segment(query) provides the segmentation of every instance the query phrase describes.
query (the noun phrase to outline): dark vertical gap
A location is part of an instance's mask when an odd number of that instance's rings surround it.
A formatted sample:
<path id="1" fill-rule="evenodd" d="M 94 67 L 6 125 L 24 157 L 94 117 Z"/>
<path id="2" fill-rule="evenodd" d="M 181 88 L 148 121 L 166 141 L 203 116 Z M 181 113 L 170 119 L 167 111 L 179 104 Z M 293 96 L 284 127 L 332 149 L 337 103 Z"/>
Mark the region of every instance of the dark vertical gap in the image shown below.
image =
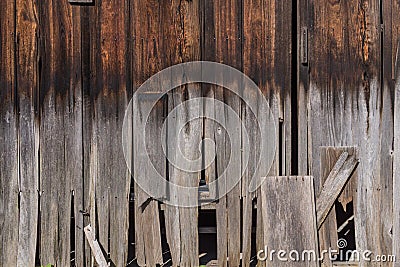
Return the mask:
<path id="1" fill-rule="evenodd" d="M 257 219 L 257 209 L 253 208 L 254 207 L 256 203 L 256 199 L 254 199 L 252 203 L 252 225 L 251 230 L 252 228 L 251 235 L 251 249 L 250 266 L 254 267 L 258 265 L 257 264 L 258 262 L 256 253 L 257 253 L 256 235 Z"/>
<path id="2" fill-rule="evenodd" d="M 210 210 L 199 210 L 199 218 L 198 222 L 199 236 L 199 255 L 202 255 L 199 260 L 200 260 L 200 265 L 205 265 L 212 260 L 217 259 L 217 238 L 216 228 L 216 209 Z"/>
<path id="3" fill-rule="evenodd" d="M 128 260 L 128 266 L 130 266 L 129 262 L 130 263 L 133 262 L 135 258 L 135 215 L 134 196 L 134 180 L 131 176 L 131 182 L 129 198 L 129 217 L 128 238 L 128 257 L 127 262 Z"/>
<path id="4" fill-rule="evenodd" d="M 298 173 L 298 125 L 298 99 L 297 90 L 299 81 L 298 78 L 298 67 L 299 63 L 298 58 L 298 51 L 297 47 L 298 41 L 297 27 L 298 29 L 297 12 L 297 0 L 292 2 L 292 29 L 291 36 L 292 34 L 291 47 L 292 54 L 291 57 L 291 103 L 292 107 L 291 109 L 292 113 L 291 124 L 291 150 L 292 148 L 291 156 L 292 154 L 291 163 L 291 170 L 287 170 L 291 172 L 286 174 L 290 175 L 297 175 Z"/>
<path id="5" fill-rule="evenodd" d="M 336 219 L 338 230 L 338 244 L 339 252 L 338 256 L 336 260 L 339 261 L 350 261 L 351 252 L 356 250 L 355 233 L 354 216 L 354 212 L 353 201 L 346 204 L 346 208 L 344 208 L 342 204 L 336 199 L 334 206 L 336 214 Z"/>
<path id="6" fill-rule="evenodd" d="M 76 259 L 75 254 L 76 256 L 75 249 L 76 249 L 75 244 L 75 233 L 76 223 L 75 214 L 74 191 L 72 191 L 71 194 L 71 210 L 70 229 L 70 262 L 71 266 L 77 266 Z"/>

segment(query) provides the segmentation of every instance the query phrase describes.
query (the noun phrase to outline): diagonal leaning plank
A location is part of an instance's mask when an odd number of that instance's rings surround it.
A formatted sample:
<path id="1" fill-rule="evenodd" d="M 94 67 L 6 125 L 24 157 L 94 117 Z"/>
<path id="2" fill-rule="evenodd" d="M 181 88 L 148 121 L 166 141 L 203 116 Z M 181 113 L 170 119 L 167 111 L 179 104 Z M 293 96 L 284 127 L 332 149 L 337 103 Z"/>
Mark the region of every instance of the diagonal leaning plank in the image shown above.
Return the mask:
<path id="1" fill-rule="evenodd" d="M 318 230 L 325 220 L 335 201 L 351 176 L 352 172 L 357 167 L 358 161 L 354 155 L 350 156 L 347 152 L 343 152 L 339 158 L 329 174 L 325 183 L 317 199 L 316 204 L 317 220 Z"/>
<path id="2" fill-rule="evenodd" d="M 93 232 L 90 224 L 89 223 L 84 229 L 85 234 L 91 249 L 94 257 L 99 267 L 106 267 L 109 265 L 108 264 L 103 254 L 100 246 L 98 242 L 95 238 L 94 232 Z"/>

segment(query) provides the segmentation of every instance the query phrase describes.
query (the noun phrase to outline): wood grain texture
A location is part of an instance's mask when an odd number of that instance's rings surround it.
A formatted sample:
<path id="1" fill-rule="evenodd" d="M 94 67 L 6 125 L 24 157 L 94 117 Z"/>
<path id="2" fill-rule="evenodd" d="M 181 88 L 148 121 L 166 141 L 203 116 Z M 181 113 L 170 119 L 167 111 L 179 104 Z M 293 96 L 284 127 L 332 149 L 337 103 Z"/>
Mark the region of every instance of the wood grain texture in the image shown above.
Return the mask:
<path id="1" fill-rule="evenodd" d="M 307 89 L 307 102 L 309 118 L 308 122 L 308 154 L 311 161 L 309 165 L 310 175 L 315 177 L 316 189 L 318 193 L 321 185 L 320 180 L 319 146 L 358 146 L 360 153 L 359 178 L 357 189 L 357 212 L 355 216 L 356 240 L 357 249 L 368 249 L 377 254 L 390 254 L 391 248 L 390 224 L 386 218 L 392 218 L 392 171 L 390 155 L 393 124 L 392 99 L 389 88 L 383 85 L 382 74 L 380 14 L 380 2 L 364 0 L 359 2 L 333 1 L 312 1 L 308 3 L 307 25 L 309 29 L 309 85 Z M 376 263 L 360 263 L 363 265 L 376 265 Z M 303 135 L 300 139 L 307 137 Z"/>
<path id="2" fill-rule="evenodd" d="M 398 193 L 400 190 L 400 135 L 397 133 L 400 133 L 400 57 L 397 57 L 396 64 L 395 63 L 396 69 L 395 94 L 394 111 L 394 128 L 395 136 L 394 134 L 393 172 L 393 242 L 392 255 L 400 255 L 400 194 Z M 398 267 L 400 264 L 398 260 L 393 266 Z M 398 53 L 400 53 L 400 48 L 398 48 Z"/>
<path id="3" fill-rule="evenodd" d="M 188 1 L 177 1 L 173 0 L 168 3 L 163 2 L 161 6 L 164 15 L 163 20 L 165 27 L 163 27 L 162 36 L 170 41 L 163 46 L 163 50 L 169 55 L 166 59 L 166 64 L 170 66 L 176 64 L 189 61 L 200 60 L 200 5 L 198 0 Z M 166 220 L 167 240 L 170 247 L 172 258 L 172 266 L 199 266 L 198 247 L 198 208 L 180 208 L 169 206 L 166 210 Z M 198 115 L 203 111 L 198 107 L 193 107 L 185 105 L 183 112 L 177 114 L 168 127 L 168 138 L 176 138 L 176 144 L 185 152 L 185 156 L 192 159 L 199 157 L 198 147 L 202 134 L 203 125 L 201 120 L 195 120 L 185 125 L 185 116 Z M 187 100 L 201 96 L 201 88 L 199 84 L 188 84 L 175 89 L 172 93 L 168 94 L 168 110 L 170 111 L 175 107 Z M 176 168 L 171 164 L 169 164 L 169 178 L 171 182 L 181 186 L 197 187 L 201 173 L 189 173 Z M 185 198 L 197 199 L 198 195 L 176 195 L 176 192 L 170 192 L 169 198 L 176 198 L 180 201 L 185 201 Z M 172 159 L 177 155 L 169 153 L 167 158 Z M 175 79 L 182 79 L 185 77 L 172 77 Z M 174 141 L 167 139 L 169 144 Z M 186 126 L 180 131 L 182 126 Z M 198 165 L 198 170 L 202 167 Z"/>
<path id="4" fill-rule="evenodd" d="M 267 111 L 263 110 L 259 107 L 254 107 L 257 113 L 252 115 L 249 107 L 242 107 L 242 115 L 247 129 L 252 129 L 249 136 L 251 148 L 249 162 L 242 183 L 242 195 L 244 201 L 246 216 L 250 216 L 252 201 L 253 196 L 248 195 L 247 190 L 250 180 L 255 172 L 257 159 L 262 158 L 262 162 L 267 161 L 267 155 L 260 155 L 259 147 L 260 135 L 255 129 L 259 125 L 262 132 L 268 121 L 275 120 L 276 153 L 270 170 L 261 164 L 257 177 L 269 175 L 276 176 L 283 173 L 287 174 L 291 173 L 291 129 L 292 125 L 290 105 L 286 105 L 291 101 L 291 59 L 292 43 L 291 26 L 292 6 L 290 2 L 284 1 L 273 1 L 260 0 L 258 1 L 243 1 L 243 32 L 244 36 L 243 45 L 243 70 L 259 87 L 268 102 L 272 117 L 269 116 Z M 250 259 L 251 218 L 244 218 L 243 223 L 243 263 L 247 265 Z M 260 218 L 261 214 L 258 210 L 257 215 L 258 236 L 257 249 L 262 249 L 262 237 L 263 231 Z M 268 140 L 264 140 L 267 147 L 273 148 L 269 141 L 274 137 L 270 137 Z M 255 124 L 254 115 L 262 119 Z M 261 207 L 262 195 L 256 201 Z"/>
<path id="5" fill-rule="evenodd" d="M 159 1 L 142 1 L 140 2 L 134 2 L 132 8 L 132 20 L 131 25 L 134 38 L 132 53 L 133 84 L 135 89 L 139 88 L 145 81 L 153 75 L 162 70 L 166 63 L 160 55 L 163 47 L 167 41 L 161 34 L 162 30 L 164 26 L 162 21 L 163 13 Z M 150 177 L 150 170 L 145 169 L 145 163 L 148 156 L 156 169 L 163 177 L 167 178 L 165 156 L 162 147 L 162 143 L 166 143 L 165 135 L 162 139 L 161 131 L 164 120 L 164 113 L 166 106 L 166 101 L 159 101 L 153 108 L 149 118 L 142 118 L 141 113 L 141 108 L 150 106 L 159 94 L 156 93 L 161 91 L 161 81 L 156 80 L 151 86 L 152 91 L 138 96 L 134 111 L 135 121 L 140 121 L 144 127 L 146 124 L 146 133 L 141 133 L 134 130 L 134 163 L 133 161 L 135 179 L 139 177 Z M 135 247 L 137 262 L 140 266 L 155 266 L 163 263 L 161 240 L 161 234 L 158 203 L 155 198 L 166 198 L 166 187 L 158 186 L 161 190 L 158 196 L 149 196 L 140 187 L 135 184 Z M 138 143 L 146 141 L 148 155 L 137 152 Z M 154 179 L 147 179 L 154 184 Z"/>
<path id="6" fill-rule="evenodd" d="M 38 63 L 37 59 L 38 53 L 38 10 L 36 1 L 22 1 L 16 1 L 16 34 L 17 38 L 16 53 L 16 77 L 18 97 L 19 125 L 18 123 L 19 139 L 19 207 L 18 251 L 17 262 L 17 266 L 34 266 L 36 249 L 38 216 L 38 192 L 39 188 L 38 155 L 38 131 L 39 127 L 37 117 L 35 113 L 37 109 L 36 101 L 38 93 Z"/>
<path id="7" fill-rule="evenodd" d="M 16 10 L 15 2 L 4 1 L 0 3 L 0 52 L 0 78 L 0 149 L 1 153 L 0 170 L 0 234 L 0 263 L 5 266 L 17 266 L 18 242 L 18 225 L 19 221 L 18 198 L 19 194 L 18 155 L 18 116 L 16 103 L 17 95 L 15 90 L 16 86 L 15 60 L 16 42 L 15 22 L 14 18 Z"/>
<path id="8" fill-rule="evenodd" d="M 355 155 L 350 156 L 345 150 L 340 156 L 337 161 L 332 168 L 329 173 L 325 180 L 317 199 L 316 203 L 317 221 L 318 230 L 323 223 L 326 217 L 332 208 L 336 199 L 337 199 L 344 188 L 347 182 L 351 178 L 352 174 L 358 163 L 358 161 L 355 157 Z M 322 168 L 328 168 L 332 166 L 321 160 L 321 164 Z"/>
<path id="9" fill-rule="evenodd" d="M 40 202 L 41 218 L 40 233 L 41 263 L 46 264 L 51 263 L 55 265 L 65 266 L 71 264 L 71 252 L 76 245 L 71 243 L 71 219 L 72 199 L 76 192 L 78 202 L 82 193 L 80 183 L 82 179 L 82 128 L 80 64 L 80 33 L 74 35 L 80 28 L 80 22 L 77 16 L 77 10 L 72 8 L 67 2 L 60 1 L 55 3 L 41 2 L 39 6 L 39 13 L 41 37 L 39 59 L 41 66 L 39 107 L 40 111 L 40 132 L 39 136 L 40 148 L 40 179 L 41 197 Z M 72 229 L 72 234 L 79 238 L 79 229 Z M 77 239 L 77 244 L 83 243 L 83 239 Z M 77 254 L 79 255 L 82 250 L 80 248 Z M 73 211 L 76 216 L 80 216 Z"/>
<path id="10" fill-rule="evenodd" d="M 357 147 L 322 147 L 320 152 L 321 161 L 321 177 L 320 184 L 321 190 L 319 193 L 319 197 L 325 192 L 327 183 L 331 178 L 332 171 L 336 172 L 335 168 L 338 161 L 342 161 L 342 155 L 347 155 L 342 167 L 338 171 L 338 175 L 349 167 L 354 169 L 354 161 L 358 159 Z M 320 251 L 330 249 L 337 249 L 338 231 L 339 226 L 337 224 L 336 209 L 332 208 L 328 213 L 324 221 L 319 228 Z M 346 210 L 347 204 L 351 202 L 354 208 L 354 213 L 357 214 L 357 195 L 356 191 L 358 182 L 358 173 L 356 169 L 352 174 L 344 188 L 334 200 L 338 199 L 341 203 L 345 211 Z M 322 266 L 332 266 L 333 262 L 329 258 L 325 258 L 322 262 Z M 319 209 L 317 208 L 317 218 L 318 226 L 322 220 L 318 221 L 318 217 L 322 217 L 322 214 L 318 212 Z M 319 207 L 322 203 L 318 201 L 320 197 L 317 200 L 317 207 Z"/>
<path id="11" fill-rule="evenodd" d="M 206 182 L 214 181 L 218 178 L 217 192 L 226 192 L 231 186 L 229 179 L 241 171 L 240 157 L 238 162 L 233 162 L 233 155 L 241 155 L 241 135 L 240 131 L 241 127 L 240 117 L 241 109 L 241 101 L 239 97 L 226 89 L 218 86 L 203 85 L 203 90 L 206 97 L 220 101 L 231 108 L 237 115 L 236 117 L 217 104 L 213 106 L 204 105 L 205 115 L 204 137 L 214 141 L 216 146 L 205 147 L 205 155 L 211 155 L 216 154 L 213 164 L 205 169 Z M 204 35 L 202 51 L 203 59 L 225 64 L 240 70 L 242 62 L 242 54 L 241 43 L 242 37 L 240 19 L 242 10 L 240 1 L 233 0 L 222 2 L 204 1 L 204 19 L 208 25 L 204 28 Z M 240 202 L 241 185 L 239 181 L 227 195 L 221 197 L 216 205 L 217 223 L 217 257 L 219 266 L 239 266 L 241 246 L 240 241 L 241 228 L 240 221 L 241 213 Z M 229 76 L 217 76 L 231 86 L 240 86 L 240 84 L 231 84 Z M 215 118 L 223 124 L 221 126 L 209 118 Z M 229 129 L 237 129 L 237 132 L 227 132 L 227 125 Z M 227 179 L 224 184 L 222 179 Z M 217 151 L 206 151 L 210 149 Z M 240 143 L 235 143 L 236 139 Z"/>
<path id="12" fill-rule="evenodd" d="M 264 226 L 264 249 L 268 248 L 267 257 L 272 249 L 289 251 L 293 250 L 300 251 L 309 250 L 317 252 L 314 260 L 298 261 L 292 261 L 289 256 L 287 261 L 280 261 L 276 259 L 273 262 L 267 261 L 267 266 L 319 266 L 319 262 L 316 260 L 318 256 L 318 242 L 315 205 L 313 178 L 306 176 L 293 176 L 289 177 L 267 177 L 261 188 L 262 195 L 269 198 L 262 198 L 262 215 Z"/>
<path id="13" fill-rule="evenodd" d="M 111 265 L 120 266 L 125 264 L 127 256 L 128 238 L 128 199 L 130 184 L 130 177 L 123 154 L 121 143 L 123 120 L 128 101 L 132 94 L 130 78 L 130 58 L 128 52 L 129 43 L 127 38 L 130 31 L 129 22 L 129 1 L 116 2 L 109 0 L 96 1 L 94 7 L 88 7 L 89 14 L 89 33 L 84 38 L 89 38 L 88 50 L 84 52 L 89 54 L 89 58 L 85 55 L 85 67 L 89 67 L 89 85 L 85 85 L 85 104 L 91 107 L 85 110 L 85 126 L 88 130 L 84 132 L 84 145 L 89 151 L 84 160 L 88 163 L 89 176 L 93 180 L 89 183 L 94 186 L 90 194 L 96 202 L 90 204 L 92 225 L 100 244 L 109 257 Z"/>
<path id="14" fill-rule="evenodd" d="M 109 265 L 108 264 L 104 256 L 100 246 L 98 242 L 95 237 L 95 235 L 90 225 L 89 225 L 84 228 L 85 235 L 88 242 L 90 246 L 93 253 L 95 259 L 99 267 L 106 267 Z"/>

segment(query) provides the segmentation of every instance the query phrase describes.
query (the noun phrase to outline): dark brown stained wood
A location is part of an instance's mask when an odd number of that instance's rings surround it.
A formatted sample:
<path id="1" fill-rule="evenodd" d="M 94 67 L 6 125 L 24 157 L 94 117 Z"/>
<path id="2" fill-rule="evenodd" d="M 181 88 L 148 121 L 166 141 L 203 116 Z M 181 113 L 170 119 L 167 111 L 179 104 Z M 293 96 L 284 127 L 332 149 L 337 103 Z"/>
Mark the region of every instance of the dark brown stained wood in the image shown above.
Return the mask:
<path id="1" fill-rule="evenodd" d="M 39 136 L 40 148 L 40 186 L 41 190 L 40 207 L 41 212 L 40 237 L 41 264 L 51 264 L 63 266 L 70 265 L 72 247 L 76 252 L 76 245 L 70 243 L 71 230 L 75 235 L 78 251 L 75 255 L 82 261 L 82 249 L 79 245 L 83 244 L 82 228 L 71 229 L 71 211 L 72 198 L 77 201 L 77 208 L 81 208 L 79 202 L 83 193 L 81 185 L 82 179 L 82 128 L 80 64 L 80 33 L 74 29 L 80 30 L 80 23 L 77 10 L 64 1 L 60 1 L 52 3 L 41 2 L 39 10 L 41 40 L 39 58 L 41 66 L 39 106 L 40 112 L 40 132 Z M 80 219 L 82 215 L 74 210 L 74 217 Z M 78 226 L 83 227 L 83 222 Z"/>
<path id="2" fill-rule="evenodd" d="M 360 163 L 358 167 L 357 202 L 355 209 L 357 213 L 355 216 L 356 244 L 357 249 L 370 250 L 377 254 L 390 254 L 392 250 L 391 225 L 386 218 L 392 218 L 392 170 L 390 157 L 393 122 L 392 102 L 388 87 L 384 85 L 382 75 L 380 11 L 380 1 L 313 1 L 309 3 L 309 53 L 310 81 L 307 100 L 309 119 L 308 128 L 309 144 L 308 154 L 312 160 L 309 166 L 311 175 L 315 177 L 316 191 L 320 191 L 320 146 L 358 146 L 360 154 Z"/>
<path id="3" fill-rule="evenodd" d="M 344 151 L 339 157 L 332 167 L 332 162 L 324 162 L 325 158 L 324 152 L 321 152 L 321 168 L 323 168 L 322 173 L 326 174 L 329 169 L 331 169 L 326 177 L 320 180 L 324 182 L 316 201 L 317 223 L 318 229 L 319 229 L 328 215 L 333 206 L 336 199 L 337 199 L 344 188 L 347 182 L 350 178 L 352 173 L 356 167 L 358 163 L 356 152 L 355 151 L 351 157 L 348 152 Z M 346 201 L 342 204 L 346 207 Z M 329 154 L 329 152 L 325 152 L 325 154 Z"/>
<path id="4" fill-rule="evenodd" d="M 320 217 L 322 212 L 319 212 L 322 201 L 320 199 L 321 195 L 325 194 L 326 187 L 331 171 L 335 172 L 335 168 L 338 162 L 342 160 L 342 155 L 347 155 L 343 164 L 339 170 L 338 173 L 346 169 L 346 166 L 351 166 L 355 160 L 359 158 L 356 147 L 322 147 L 320 151 L 321 173 L 320 187 L 321 191 L 317 200 L 317 219 L 319 231 L 320 250 L 337 249 L 338 231 L 339 225 L 337 225 L 335 208 L 331 209 L 322 224 Z M 355 170 L 344 188 L 338 197 L 339 203 L 340 201 L 345 211 L 348 203 L 352 202 L 355 216 L 357 216 L 357 193 L 356 193 L 358 177 L 358 171 Z M 322 263 L 323 266 L 332 266 L 333 263 L 330 260 L 328 256 Z"/>
<path id="5" fill-rule="evenodd" d="M 128 197 L 131 177 L 126 165 L 122 148 L 122 125 L 128 101 L 131 97 L 129 44 L 128 40 L 129 34 L 129 1 L 98 0 L 93 7 L 88 7 L 89 13 L 89 33 L 82 38 L 90 38 L 89 46 L 85 46 L 83 51 L 90 54 L 89 63 L 82 68 L 90 67 L 89 80 L 89 87 L 85 88 L 85 105 L 91 105 L 85 110 L 84 119 L 85 117 L 84 147 L 89 151 L 84 160 L 88 163 L 90 181 L 89 194 L 91 200 L 89 206 L 91 224 L 104 251 L 109 254 L 109 261 L 116 266 L 125 265 L 128 245 Z M 85 54 L 84 61 L 88 60 Z"/>
<path id="6" fill-rule="evenodd" d="M 14 18 L 16 10 L 15 2 L 5 1 L 0 2 L 0 103 L 0 149 L 1 153 L 0 170 L 0 227 L 1 231 L 0 252 L 0 261 L 3 266 L 17 266 L 18 242 L 18 224 L 19 210 L 15 207 L 18 207 L 18 196 L 19 192 L 18 183 L 18 130 L 17 126 L 18 118 L 17 107 L 15 104 L 17 97 L 15 90 L 16 83 L 15 62 L 15 42 L 16 38 L 15 29 L 15 22 Z"/>
<path id="7" fill-rule="evenodd" d="M 160 2 L 160 8 L 163 12 L 162 20 L 164 25 L 160 35 L 169 41 L 163 44 L 162 50 L 165 54 L 165 66 L 171 66 L 183 62 L 198 60 L 200 59 L 200 8 L 198 0 L 188 1 L 179 1 L 174 0 L 167 2 Z M 168 206 L 165 212 L 166 216 L 165 222 L 166 226 L 167 240 L 171 251 L 172 261 L 172 266 L 195 266 L 199 265 L 198 249 L 198 208 L 180 208 Z M 191 151 L 184 156 L 191 158 L 199 158 L 199 154 L 198 147 L 202 133 L 203 126 L 200 120 L 194 120 L 186 125 L 179 136 L 177 144 L 184 151 Z M 201 95 L 201 87 L 197 84 L 190 84 L 177 88 L 168 95 L 168 109 L 171 110 L 181 103 L 189 99 L 197 97 Z M 169 166 L 169 180 L 177 185 L 194 187 L 198 186 L 198 182 L 200 173 L 189 173 L 176 169 L 171 163 Z M 176 125 L 184 126 L 186 114 L 201 114 L 199 109 L 189 107 L 183 112 L 178 114 L 168 127 L 168 138 L 178 137 Z M 170 192 L 169 197 L 183 199 L 186 197 L 197 199 L 197 194 L 193 196 L 177 196 L 175 192 Z M 169 152 L 168 157 L 171 159 L 176 156 Z M 182 77 L 172 77 L 177 79 Z"/>
<path id="8" fill-rule="evenodd" d="M 133 35 L 132 60 L 133 80 L 134 90 L 138 89 L 145 81 L 153 75 L 162 70 L 166 64 L 161 55 L 164 42 L 168 42 L 161 34 L 163 25 L 162 16 L 163 13 L 159 1 L 134 1 L 132 7 L 132 19 L 131 24 Z M 166 143 L 166 139 L 161 137 L 161 131 L 166 103 L 162 101 L 158 101 L 146 122 L 141 116 L 141 108 L 151 105 L 158 95 L 157 92 L 161 92 L 161 83 L 157 80 L 152 86 L 152 91 L 138 96 L 137 103 L 134 107 L 133 115 L 144 120 L 141 120 L 142 126 L 147 124 L 146 133 L 134 131 L 133 175 L 136 177 L 149 177 L 150 170 L 144 168 L 147 157 L 137 153 L 137 143 L 146 141 L 146 147 L 148 148 L 149 156 L 158 172 L 166 178 L 166 163 L 165 156 L 162 149 L 162 143 Z M 159 217 L 158 201 L 149 197 L 164 198 L 166 193 L 164 188 L 159 196 L 148 196 L 140 187 L 135 184 L 135 250 L 137 259 L 137 263 L 141 266 L 155 266 L 163 263 L 161 241 L 161 233 Z M 147 179 L 154 184 L 154 179 Z"/>
<path id="9" fill-rule="evenodd" d="M 39 127 L 37 118 L 34 113 L 37 111 L 36 100 L 38 89 L 38 66 L 37 62 L 38 44 L 38 9 L 35 1 L 16 0 L 16 36 L 17 40 L 16 53 L 16 79 L 18 98 L 17 105 L 19 113 L 19 122 L 18 126 L 19 136 L 19 206 L 19 221 L 18 236 L 13 237 L 18 239 L 18 247 L 17 266 L 34 266 L 36 249 L 38 214 L 38 152 L 38 133 Z"/>
<path id="10" fill-rule="evenodd" d="M 397 48 L 396 69 L 395 91 L 394 114 L 394 140 L 393 163 L 393 224 L 392 235 L 393 233 L 392 241 L 393 247 L 391 255 L 400 255 L 400 193 L 399 195 L 400 187 L 400 127 L 400 58 L 398 55 L 400 52 L 400 48 Z M 400 263 L 397 259 L 397 262 L 392 265 L 395 267 L 400 267 Z"/>
<path id="11" fill-rule="evenodd" d="M 308 176 L 289 176 L 285 177 L 267 177 L 261 188 L 262 196 L 268 196 L 268 198 L 262 198 L 262 215 L 264 226 L 264 246 L 268 248 L 267 257 L 272 250 L 285 250 L 288 254 L 292 249 L 301 252 L 308 250 L 315 251 L 316 254 L 314 259 L 318 259 L 318 242 L 315 205 L 313 178 Z M 287 254 L 288 261 L 280 261 L 274 257 L 273 262 L 267 261 L 267 266 L 320 266 L 317 260 L 293 262 Z"/>
<path id="12" fill-rule="evenodd" d="M 226 89 L 215 86 L 203 85 L 205 97 L 217 99 L 227 105 L 237 114 L 236 118 L 226 111 L 219 105 L 211 106 L 205 105 L 205 129 L 204 136 L 214 141 L 216 145 L 216 156 L 212 165 L 205 170 L 207 182 L 213 181 L 218 177 L 219 181 L 224 178 L 228 179 L 226 183 L 218 182 L 218 192 L 225 192 L 229 184 L 229 177 L 241 172 L 241 162 L 230 162 L 233 155 L 241 155 L 241 143 L 234 143 L 234 140 L 240 140 L 240 122 L 241 101 L 239 97 Z M 241 2 L 234 0 L 225 2 L 205 1 L 204 12 L 204 19 L 207 25 L 204 29 L 203 52 L 203 59 L 225 64 L 240 70 L 242 62 L 241 39 Z M 240 198 L 241 184 L 237 183 L 226 195 L 219 199 L 216 205 L 217 223 L 217 257 L 219 266 L 240 266 L 240 237 L 241 232 L 240 225 Z M 237 128 L 238 132 L 226 132 L 226 125 Z M 206 151 L 215 147 L 205 147 L 205 155 L 213 155 L 212 151 Z M 224 124 L 222 126 L 208 118 L 216 118 Z M 219 78 L 229 82 L 229 77 L 220 76 Z M 240 84 L 229 84 L 233 86 L 240 86 Z"/>

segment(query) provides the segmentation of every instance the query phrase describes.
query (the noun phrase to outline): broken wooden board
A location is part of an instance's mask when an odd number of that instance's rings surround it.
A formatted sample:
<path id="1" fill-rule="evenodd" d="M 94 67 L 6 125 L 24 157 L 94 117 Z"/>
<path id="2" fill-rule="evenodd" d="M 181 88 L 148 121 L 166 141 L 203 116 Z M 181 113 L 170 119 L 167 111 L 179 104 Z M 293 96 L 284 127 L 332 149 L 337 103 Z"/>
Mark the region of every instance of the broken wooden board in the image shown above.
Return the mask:
<path id="1" fill-rule="evenodd" d="M 348 203 L 352 203 L 354 210 L 354 215 L 356 212 L 356 206 L 357 170 L 353 172 L 349 170 L 354 168 L 359 158 L 357 147 L 321 147 L 320 152 L 321 175 L 320 182 L 321 191 L 317 200 L 317 216 L 320 218 L 318 222 L 319 232 L 320 250 L 338 249 L 337 243 L 338 239 L 338 227 L 336 217 L 336 212 L 334 208 L 332 209 L 326 214 L 328 202 L 332 202 L 333 197 L 331 196 L 330 201 L 327 201 L 329 197 L 328 192 L 332 186 L 330 186 L 326 183 L 333 184 L 328 181 L 331 180 L 336 172 L 337 176 L 341 173 L 345 176 L 351 175 L 350 179 L 342 190 L 338 191 L 344 182 L 345 178 L 342 180 L 341 184 L 337 184 L 337 188 L 336 193 L 340 193 L 339 195 L 335 194 L 334 202 L 337 198 L 339 202 L 341 202 L 345 210 Z M 322 263 L 323 266 L 332 266 L 332 263 L 327 256 Z M 321 195 L 326 199 L 321 201 Z M 326 215 L 324 222 L 323 220 L 324 214 Z M 337 165 L 341 165 L 340 169 Z"/>
<path id="2" fill-rule="evenodd" d="M 335 164 L 329 173 L 328 177 L 325 180 L 324 184 L 318 197 L 316 203 L 317 220 L 318 230 L 323 223 L 329 212 L 332 208 L 336 199 L 337 199 L 345 186 L 355 168 L 358 163 L 357 155 L 349 155 L 345 150 L 340 156 Z M 327 168 L 326 162 L 321 161 L 322 168 Z"/>
<path id="3" fill-rule="evenodd" d="M 86 239 L 88 242 L 92 251 L 94 257 L 99 267 L 106 267 L 109 265 L 108 264 L 104 256 L 100 246 L 98 242 L 95 237 L 95 235 L 90 225 L 88 225 L 84 228 L 85 236 L 86 234 Z"/>
<path id="4" fill-rule="evenodd" d="M 259 255 L 267 257 L 266 262 L 268 266 L 319 266 L 318 257 L 318 243 L 315 199 L 314 192 L 313 178 L 309 176 L 283 176 L 279 177 L 267 177 L 261 187 L 262 201 L 262 221 L 264 228 L 264 253 Z M 272 250 L 285 250 L 287 261 L 281 261 L 276 257 L 270 256 Z M 301 259 L 303 251 L 312 251 L 316 254 L 310 260 L 306 257 L 304 261 Z M 293 260 L 289 254 L 291 250 L 296 250 L 300 256 L 299 261 Z"/>

